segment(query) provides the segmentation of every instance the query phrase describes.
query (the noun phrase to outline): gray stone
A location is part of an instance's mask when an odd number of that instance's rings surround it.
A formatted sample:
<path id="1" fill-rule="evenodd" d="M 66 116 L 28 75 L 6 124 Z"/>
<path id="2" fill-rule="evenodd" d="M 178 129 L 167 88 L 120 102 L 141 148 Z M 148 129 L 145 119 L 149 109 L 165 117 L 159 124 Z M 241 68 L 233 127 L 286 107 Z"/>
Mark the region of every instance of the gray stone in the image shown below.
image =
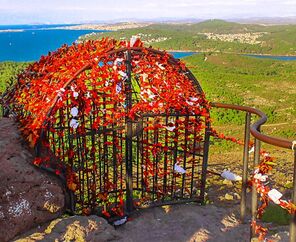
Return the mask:
<path id="1" fill-rule="evenodd" d="M 64 241 L 70 241 L 83 242 L 87 241 L 94 242 L 101 242 L 118 240 L 120 237 L 117 231 L 112 226 L 108 224 L 106 220 L 97 216 L 93 215 L 88 217 L 86 216 L 76 216 L 65 218 L 60 218 L 53 221 L 42 231 L 37 232 L 33 232 L 25 237 L 18 238 L 15 242 L 28 242 L 39 241 L 48 242 L 57 241 L 55 242 Z"/>
<path id="2" fill-rule="evenodd" d="M 7 118 L 1 118 L 0 123 L 0 187 L 0 241 L 9 241 L 17 235 L 38 225 L 52 220 L 58 217 L 63 213 L 65 204 L 65 193 L 62 184 L 55 176 L 48 174 L 32 165 L 33 156 L 23 140 L 15 122 Z"/>

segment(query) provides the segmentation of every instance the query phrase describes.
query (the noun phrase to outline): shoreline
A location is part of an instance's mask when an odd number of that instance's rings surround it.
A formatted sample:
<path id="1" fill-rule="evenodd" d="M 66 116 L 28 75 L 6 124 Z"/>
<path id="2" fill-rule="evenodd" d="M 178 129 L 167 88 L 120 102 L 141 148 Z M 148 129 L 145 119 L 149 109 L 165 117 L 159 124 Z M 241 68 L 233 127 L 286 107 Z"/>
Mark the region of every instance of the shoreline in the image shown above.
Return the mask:
<path id="1" fill-rule="evenodd" d="M 152 24 L 153 23 L 145 23 L 127 22 L 122 22 L 124 23 L 106 24 L 83 24 L 70 26 L 66 26 L 53 28 L 54 29 L 74 30 L 103 30 L 114 31 L 127 29 L 136 28 L 146 27 Z"/>
<path id="2" fill-rule="evenodd" d="M 127 22 L 121 22 L 123 23 L 105 24 L 76 24 L 64 26 L 48 27 L 44 27 L 33 29 L 36 30 L 53 30 L 57 29 L 68 30 L 105 30 L 114 31 L 128 29 L 145 27 L 150 25 L 153 24 L 149 22 L 145 23 Z M 28 30 L 30 29 L 23 29 L 19 28 L 21 29 L 6 29 L 0 30 L 0 34 L 2 32 L 23 32 Z"/>
<path id="3" fill-rule="evenodd" d="M 3 29 L 5 30 L 0 30 L 0 33 L 8 33 L 19 32 L 23 32 L 26 30 L 24 29 Z"/>
<path id="4" fill-rule="evenodd" d="M 168 49 L 170 50 L 164 50 L 167 52 L 185 52 L 202 53 L 208 53 L 212 52 L 213 53 L 230 54 L 245 55 L 256 56 L 277 57 L 295 57 L 296 59 L 296 55 L 281 55 L 269 54 L 265 54 L 249 53 L 245 53 L 229 52 L 213 51 L 206 52 L 206 51 L 189 50 L 174 50 Z"/>

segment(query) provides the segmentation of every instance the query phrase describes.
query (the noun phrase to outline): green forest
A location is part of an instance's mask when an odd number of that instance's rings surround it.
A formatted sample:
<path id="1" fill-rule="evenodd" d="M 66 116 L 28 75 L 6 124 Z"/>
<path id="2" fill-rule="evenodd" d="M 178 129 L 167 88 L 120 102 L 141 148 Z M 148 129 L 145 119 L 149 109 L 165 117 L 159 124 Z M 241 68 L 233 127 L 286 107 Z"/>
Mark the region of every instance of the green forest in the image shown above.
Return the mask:
<path id="1" fill-rule="evenodd" d="M 17 74 L 26 67 L 29 63 L 23 62 L 0 62 L 0 93 L 4 92 L 7 87 L 15 81 L 16 77 Z"/>
<path id="2" fill-rule="evenodd" d="M 209 20 L 201 23 L 183 24 L 154 24 L 140 28 L 129 29 L 100 33 L 79 38 L 81 42 L 86 39 L 94 39 L 109 36 L 119 39 L 124 39 L 128 40 L 132 35 L 138 35 L 149 46 L 169 50 L 189 50 L 201 52 L 247 53 L 260 54 L 285 55 L 296 55 L 296 25 L 272 25 L 272 26 L 249 24 L 243 24 L 228 22 L 221 20 Z"/>
<path id="3" fill-rule="evenodd" d="M 134 35 L 138 35 L 146 46 L 169 50 L 192 50 L 202 52 L 183 59 L 183 60 L 199 81 L 208 99 L 212 102 L 221 102 L 255 107 L 260 109 L 268 115 L 268 124 L 284 124 L 269 131 L 273 134 L 288 137 L 295 137 L 296 107 L 296 61 L 285 61 L 266 59 L 262 59 L 241 55 L 241 53 L 256 53 L 290 55 L 296 54 L 296 25 L 269 26 L 232 23 L 219 20 L 210 20 L 201 23 L 191 24 L 155 24 L 142 28 L 121 30 L 113 32 L 107 32 L 89 36 L 86 38 L 100 38 L 110 36 L 119 39 L 127 39 Z M 4 91 L 15 79 L 16 74 L 30 63 L 18 62 L 1 62 L 0 67 L 0 92 Z M 244 123 L 244 114 L 236 111 L 218 111 L 213 109 L 211 115 L 216 125 L 230 124 L 239 125 Z M 209 39 L 203 33 L 213 33 L 214 38 L 230 38 L 233 42 Z M 257 44 L 240 43 L 247 40 L 261 42 Z M 242 34 L 244 40 L 233 40 L 232 33 L 237 38 Z M 251 36 L 255 33 L 262 36 L 256 39 Z M 78 40 L 83 41 L 86 37 L 82 37 Z"/>

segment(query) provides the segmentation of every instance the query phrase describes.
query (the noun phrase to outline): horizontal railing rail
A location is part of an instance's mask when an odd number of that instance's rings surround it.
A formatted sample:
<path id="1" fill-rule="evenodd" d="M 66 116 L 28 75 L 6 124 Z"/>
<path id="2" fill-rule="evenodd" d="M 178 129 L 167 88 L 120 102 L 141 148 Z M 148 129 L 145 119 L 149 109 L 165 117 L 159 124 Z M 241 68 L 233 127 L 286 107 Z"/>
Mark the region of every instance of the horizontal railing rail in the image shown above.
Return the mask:
<path id="1" fill-rule="evenodd" d="M 292 141 L 276 137 L 269 136 L 260 132 L 260 130 L 262 125 L 266 123 L 267 119 L 266 114 L 259 110 L 251 107 L 236 105 L 232 104 L 216 103 L 211 103 L 211 107 L 218 108 L 228 109 L 247 112 L 246 114 L 244 144 L 243 167 L 242 187 L 241 198 L 241 220 L 244 224 L 246 212 L 246 194 L 248 179 L 247 180 L 248 170 L 249 152 L 248 152 L 250 137 L 251 133 L 255 139 L 254 146 L 255 153 L 254 156 L 254 168 L 258 165 L 260 161 L 260 151 L 261 141 L 268 144 L 279 147 L 292 150 L 294 153 L 293 183 L 293 190 L 292 203 L 296 204 L 296 141 Z M 252 222 L 256 220 L 257 215 L 258 199 L 256 188 L 253 183 L 252 190 L 252 203 L 251 207 L 252 211 Z M 290 242 L 296 242 L 296 213 L 294 212 L 291 217 L 290 228 Z M 255 122 L 256 123 L 251 124 L 251 114 L 256 114 L 260 119 Z M 255 232 L 254 228 L 252 228 L 250 240 L 254 235 L 255 237 Z"/>
<path id="2" fill-rule="evenodd" d="M 220 108 L 229 109 L 248 112 L 254 114 L 258 115 L 260 118 L 259 120 L 250 126 L 250 130 L 252 135 L 257 139 L 266 143 L 276 146 L 289 149 L 292 149 L 293 145 L 293 141 L 287 140 L 289 139 L 284 139 L 276 137 L 269 136 L 261 133 L 260 130 L 261 125 L 265 124 L 267 120 L 267 118 L 266 114 L 259 110 L 251 107 L 235 105 L 231 104 L 217 103 L 211 103 L 212 108 L 213 107 Z M 294 146 L 294 150 L 296 150 L 296 146 Z"/>

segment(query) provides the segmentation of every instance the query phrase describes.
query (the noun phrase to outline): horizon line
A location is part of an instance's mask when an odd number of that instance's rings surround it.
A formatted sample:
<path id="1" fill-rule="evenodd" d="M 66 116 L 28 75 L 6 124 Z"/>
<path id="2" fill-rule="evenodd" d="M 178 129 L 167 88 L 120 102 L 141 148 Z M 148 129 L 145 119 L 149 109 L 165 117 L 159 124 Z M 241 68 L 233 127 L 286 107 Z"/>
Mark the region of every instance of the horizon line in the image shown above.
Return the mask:
<path id="1" fill-rule="evenodd" d="M 291 21 L 291 20 L 296 22 L 296 14 L 295 16 L 275 17 L 266 16 L 266 17 L 259 16 L 257 17 L 242 17 L 240 18 L 236 17 L 230 18 L 172 18 L 168 17 L 148 19 L 144 19 L 134 18 L 127 19 L 105 20 L 93 20 L 78 22 L 51 22 L 47 21 L 41 22 L 17 23 L 0 23 L 0 25 L 11 25 L 9 26 L 16 25 L 70 25 L 93 24 L 110 24 L 134 22 L 135 23 L 145 23 L 149 22 L 153 23 L 170 22 L 185 22 L 189 23 L 196 22 L 201 22 L 211 20 L 237 21 L 265 21 L 278 20 L 285 21 L 283 20 Z"/>

